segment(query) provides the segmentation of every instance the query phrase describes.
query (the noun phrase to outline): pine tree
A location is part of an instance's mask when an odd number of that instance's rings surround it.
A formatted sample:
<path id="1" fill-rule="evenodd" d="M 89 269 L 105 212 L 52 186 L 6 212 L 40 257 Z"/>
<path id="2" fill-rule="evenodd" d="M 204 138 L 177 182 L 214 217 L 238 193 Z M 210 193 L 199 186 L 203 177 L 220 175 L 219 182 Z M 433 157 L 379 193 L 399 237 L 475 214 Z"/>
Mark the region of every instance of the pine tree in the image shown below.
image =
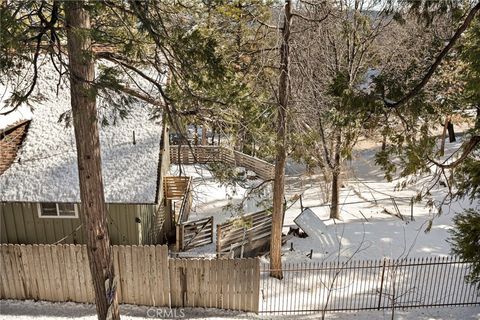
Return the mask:
<path id="1" fill-rule="evenodd" d="M 480 210 L 468 209 L 458 214 L 453 218 L 454 228 L 449 232 L 452 234 L 450 241 L 452 245 L 452 252 L 460 257 L 464 260 L 473 263 L 467 278 L 468 281 L 476 285 L 479 290 L 480 288 Z"/>

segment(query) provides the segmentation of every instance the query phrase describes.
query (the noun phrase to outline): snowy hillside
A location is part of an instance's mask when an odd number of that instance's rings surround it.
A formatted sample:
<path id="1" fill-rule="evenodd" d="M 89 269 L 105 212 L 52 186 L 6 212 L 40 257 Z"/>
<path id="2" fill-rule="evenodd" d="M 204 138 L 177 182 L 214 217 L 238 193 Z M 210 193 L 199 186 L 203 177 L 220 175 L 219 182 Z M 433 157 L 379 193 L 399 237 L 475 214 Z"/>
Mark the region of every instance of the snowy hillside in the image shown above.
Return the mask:
<path id="1" fill-rule="evenodd" d="M 287 167 L 286 190 L 287 200 L 301 193 L 304 207 L 308 207 L 316 214 L 318 226 L 310 226 L 319 230 L 325 225 L 325 235 L 319 232 L 306 238 L 293 237 L 283 248 L 283 260 L 290 262 L 312 261 L 306 256 L 313 250 L 313 261 L 329 261 L 349 258 L 354 254 L 356 259 L 368 259 L 441 256 L 450 255 L 450 246 L 447 241 L 454 214 L 461 211 L 466 207 L 480 205 L 477 203 L 471 204 L 467 201 L 457 201 L 449 205 L 444 205 L 442 214 L 437 216 L 438 208 L 427 206 L 428 197 L 412 206 L 411 200 L 430 177 L 425 177 L 401 190 L 397 190 L 401 178 L 388 183 L 384 178 L 382 172 L 374 163 L 375 145 L 370 145 L 366 148 L 357 150 L 354 160 L 350 164 L 341 191 L 341 221 L 334 221 L 328 218 L 329 208 L 324 195 L 325 186 L 321 181 L 320 175 L 306 175 L 301 166 L 292 162 Z M 240 203 L 247 191 L 244 187 L 238 185 L 225 187 L 216 182 L 205 166 L 184 166 L 185 174 L 193 176 L 195 197 L 190 220 L 214 215 L 216 225 L 238 214 L 228 203 Z M 285 235 L 291 227 L 297 227 L 293 220 L 301 213 L 299 200 L 286 211 L 284 230 Z M 215 252 L 215 243 L 192 250 L 185 254 L 213 256 Z M 431 191 L 433 201 L 440 202 L 445 195 L 446 189 L 438 186 Z M 250 199 L 243 205 L 246 213 L 261 210 L 256 205 L 257 199 Z M 458 148 L 461 142 L 447 145 L 450 150 Z M 431 220 L 433 224 L 430 232 L 424 232 Z M 251 186 L 258 185 L 259 181 L 249 182 Z M 399 213 L 404 219 L 391 215 Z M 172 173 L 178 172 L 174 166 Z"/>

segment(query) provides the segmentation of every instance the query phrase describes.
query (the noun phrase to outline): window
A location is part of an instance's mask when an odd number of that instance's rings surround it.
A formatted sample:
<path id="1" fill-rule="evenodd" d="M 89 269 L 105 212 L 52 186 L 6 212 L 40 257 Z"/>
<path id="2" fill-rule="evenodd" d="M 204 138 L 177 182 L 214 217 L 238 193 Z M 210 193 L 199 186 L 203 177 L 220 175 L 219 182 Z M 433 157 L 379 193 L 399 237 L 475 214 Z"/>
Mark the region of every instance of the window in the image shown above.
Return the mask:
<path id="1" fill-rule="evenodd" d="M 38 203 L 38 216 L 41 218 L 78 218 L 78 209 L 76 204 L 70 203 Z"/>

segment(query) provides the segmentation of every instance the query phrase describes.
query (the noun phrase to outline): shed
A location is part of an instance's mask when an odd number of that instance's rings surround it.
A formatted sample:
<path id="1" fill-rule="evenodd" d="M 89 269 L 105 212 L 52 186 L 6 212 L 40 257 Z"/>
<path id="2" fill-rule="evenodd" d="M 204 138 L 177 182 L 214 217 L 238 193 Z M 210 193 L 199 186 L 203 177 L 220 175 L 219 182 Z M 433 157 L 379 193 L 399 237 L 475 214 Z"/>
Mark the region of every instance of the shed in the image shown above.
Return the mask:
<path id="1" fill-rule="evenodd" d="M 45 63 L 39 69 L 39 76 L 35 89 L 35 99 L 30 100 L 28 110 L 24 104 L 18 109 L 32 111 L 26 119 L 18 119 L 10 113 L 1 115 L 10 108 L 7 104 L 12 86 L 20 84 L 10 79 L 2 79 L 0 86 L 0 122 L 4 127 L 0 136 L 0 155 L 2 155 L 0 175 L 0 243 L 85 243 L 79 212 L 80 198 L 76 148 L 73 126 L 68 124 L 71 110 L 68 78 L 58 84 L 58 75 L 51 64 Z M 101 98 L 97 98 L 101 149 L 102 169 L 105 197 L 108 207 L 108 219 L 112 244 L 144 244 L 157 243 L 163 218 L 162 205 L 163 201 L 162 178 L 169 165 L 169 152 L 167 128 L 159 119 L 152 119 L 154 107 L 138 101 L 119 111 Z M 21 134 L 11 135 L 14 131 L 21 131 Z M 9 155 L 8 162 L 4 153 Z"/>

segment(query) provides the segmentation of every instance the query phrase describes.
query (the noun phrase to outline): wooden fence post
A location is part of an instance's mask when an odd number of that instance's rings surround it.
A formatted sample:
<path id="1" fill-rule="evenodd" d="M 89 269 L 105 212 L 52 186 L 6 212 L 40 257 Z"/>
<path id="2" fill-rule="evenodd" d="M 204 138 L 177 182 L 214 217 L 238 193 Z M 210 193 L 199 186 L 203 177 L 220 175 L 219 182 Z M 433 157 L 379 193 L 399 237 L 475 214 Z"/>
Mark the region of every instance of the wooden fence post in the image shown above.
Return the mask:
<path id="1" fill-rule="evenodd" d="M 253 306 L 252 311 L 258 314 L 259 312 L 259 308 L 260 288 L 260 258 L 256 256 L 255 261 L 255 267 L 253 271 L 252 284 L 253 282 Z"/>
<path id="2" fill-rule="evenodd" d="M 176 227 L 176 251 L 179 252 L 183 250 L 184 243 L 184 233 L 183 224 L 177 224 Z"/>

